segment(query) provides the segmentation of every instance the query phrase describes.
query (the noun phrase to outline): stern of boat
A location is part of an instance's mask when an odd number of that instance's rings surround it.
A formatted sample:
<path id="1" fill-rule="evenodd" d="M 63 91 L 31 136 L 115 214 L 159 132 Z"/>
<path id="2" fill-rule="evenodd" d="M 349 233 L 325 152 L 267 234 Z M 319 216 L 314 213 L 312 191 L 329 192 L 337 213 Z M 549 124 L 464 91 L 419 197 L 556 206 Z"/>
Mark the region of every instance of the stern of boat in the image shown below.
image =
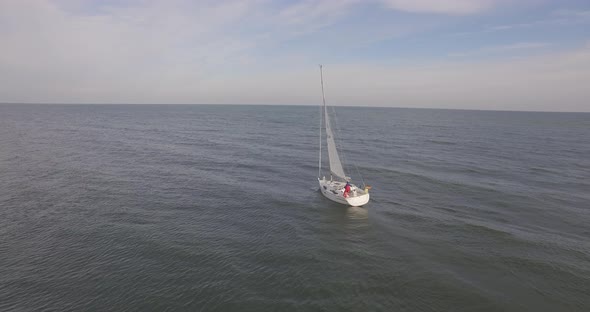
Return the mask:
<path id="1" fill-rule="evenodd" d="M 345 183 L 341 182 L 323 179 L 318 179 L 319 185 L 321 193 L 330 200 L 343 204 L 356 207 L 362 206 L 368 203 L 370 196 L 367 190 L 361 189 L 353 184 L 349 197 L 343 197 L 343 190 Z"/>
<path id="2" fill-rule="evenodd" d="M 347 202 L 350 206 L 357 207 L 362 206 L 368 203 L 369 201 L 370 196 L 368 192 L 364 194 L 351 197 L 345 198 Z"/>

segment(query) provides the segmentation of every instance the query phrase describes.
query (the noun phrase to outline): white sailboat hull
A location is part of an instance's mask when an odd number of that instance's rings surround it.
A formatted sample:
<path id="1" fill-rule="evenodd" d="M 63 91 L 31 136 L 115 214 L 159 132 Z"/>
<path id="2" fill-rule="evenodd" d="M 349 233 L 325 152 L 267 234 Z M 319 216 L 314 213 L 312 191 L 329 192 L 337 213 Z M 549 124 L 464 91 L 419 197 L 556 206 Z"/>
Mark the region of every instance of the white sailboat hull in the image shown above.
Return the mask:
<path id="1" fill-rule="evenodd" d="M 368 203 L 370 195 L 366 191 L 361 189 L 354 185 L 351 186 L 351 190 L 348 197 L 344 197 L 344 191 L 345 183 L 343 182 L 327 180 L 325 179 L 318 179 L 321 193 L 327 198 L 335 202 L 346 205 L 356 207 L 362 206 Z"/>

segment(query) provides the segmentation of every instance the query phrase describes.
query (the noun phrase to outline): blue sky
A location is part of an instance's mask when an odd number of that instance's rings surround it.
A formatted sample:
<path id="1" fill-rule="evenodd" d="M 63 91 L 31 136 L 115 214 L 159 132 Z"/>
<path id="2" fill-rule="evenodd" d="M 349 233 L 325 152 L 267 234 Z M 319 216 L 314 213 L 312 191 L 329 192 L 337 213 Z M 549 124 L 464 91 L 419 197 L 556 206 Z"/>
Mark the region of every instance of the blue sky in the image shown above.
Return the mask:
<path id="1" fill-rule="evenodd" d="M 3 0 L 0 4 L 0 102 L 97 103 L 159 103 L 296 104 L 313 105 L 319 103 L 318 64 L 325 64 L 328 101 L 335 105 L 416 107 L 560 111 L 590 111 L 590 90 L 586 85 L 590 78 L 590 1 L 508 0 L 363 0 L 271 1 L 267 0 L 167 1 Z"/>

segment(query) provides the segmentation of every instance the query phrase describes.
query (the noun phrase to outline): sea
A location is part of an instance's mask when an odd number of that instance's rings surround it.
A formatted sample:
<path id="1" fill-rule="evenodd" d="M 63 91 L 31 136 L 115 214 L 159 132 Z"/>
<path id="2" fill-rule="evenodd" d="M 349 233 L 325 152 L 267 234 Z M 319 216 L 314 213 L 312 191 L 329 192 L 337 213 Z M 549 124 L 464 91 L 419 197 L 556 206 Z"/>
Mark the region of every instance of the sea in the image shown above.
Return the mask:
<path id="1" fill-rule="evenodd" d="M 318 190 L 317 175 L 329 177 L 324 145 L 322 168 L 318 171 L 320 111 L 318 106 L 185 105 L 64 105 L 0 104 L 0 311 L 590 311 L 590 114 L 389 108 L 338 107 L 330 114 L 345 168 L 357 186 L 370 185 L 371 200 L 365 207 L 349 207 L 329 201 Z"/>

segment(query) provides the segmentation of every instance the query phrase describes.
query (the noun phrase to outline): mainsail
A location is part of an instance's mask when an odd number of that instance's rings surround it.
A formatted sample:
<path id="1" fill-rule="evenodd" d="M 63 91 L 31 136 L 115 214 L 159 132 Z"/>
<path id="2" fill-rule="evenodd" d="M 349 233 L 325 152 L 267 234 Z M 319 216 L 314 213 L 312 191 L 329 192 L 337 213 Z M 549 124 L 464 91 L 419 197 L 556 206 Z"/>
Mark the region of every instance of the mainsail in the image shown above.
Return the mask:
<path id="1" fill-rule="evenodd" d="M 337 151 L 333 133 L 331 127 L 330 120 L 325 100 L 324 90 L 323 83 L 323 79 L 322 66 L 320 65 L 321 82 L 322 90 L 322 95 L 324 110 L 326 132 L 328 153 L 330 167 L 330 171 L 333 177 L 340 178 L 338 179 L 347 180 Z M 321 161 L 321 144 L 320 146 L 320 163 Z"/>
<path id="2" fill-rule="evenodd" d="M 335 142 L 333 134 L 330 123 L 330 119 L 328 115 L 327 107 L 325 105 L 324 108 L 325 122 L 326 128 L 327 142 L 328 152 L 330 167 L 330 171 L 332 175 L 344 180 L 346 179 L 346 177 L 337 151 Z"/>

